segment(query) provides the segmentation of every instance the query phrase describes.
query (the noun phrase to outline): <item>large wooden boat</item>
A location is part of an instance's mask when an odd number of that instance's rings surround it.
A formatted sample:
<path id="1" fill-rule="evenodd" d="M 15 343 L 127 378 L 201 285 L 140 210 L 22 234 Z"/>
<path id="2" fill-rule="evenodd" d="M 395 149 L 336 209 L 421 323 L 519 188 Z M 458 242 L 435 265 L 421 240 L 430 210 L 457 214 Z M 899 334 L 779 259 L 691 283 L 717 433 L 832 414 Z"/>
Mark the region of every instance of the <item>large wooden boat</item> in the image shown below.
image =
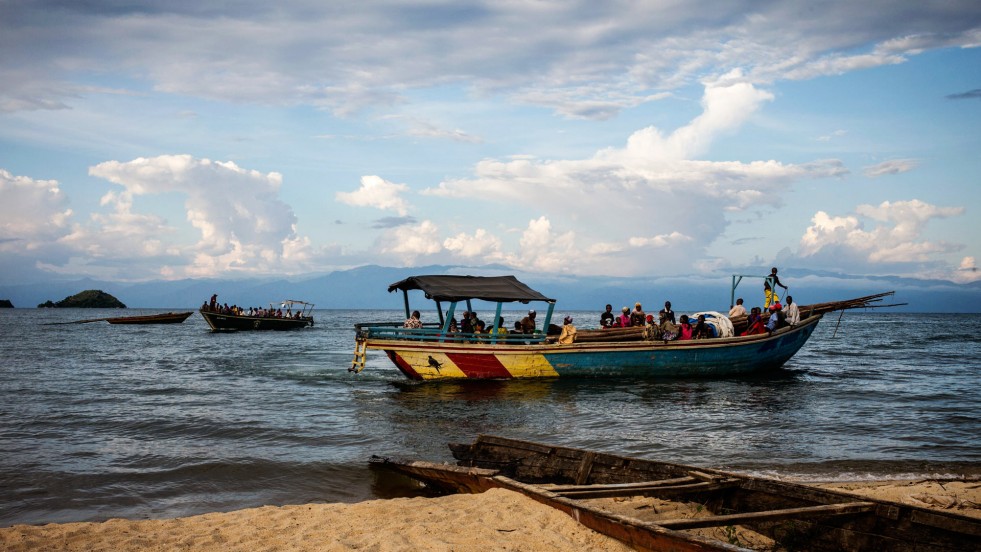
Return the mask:
<path id="1" fill-rule="evenodd" d="M 267 312 L 282 312 L 282 315 L 249 315 L 243 312 L 236 312 L 231 310 L 213 309 L 203 305 L 199 312 L 213 331 L 241 331 L 288 330 L 300 329 L 315 324 L 312 315 L 313 304 L 302 301 L 292 300 L 286 300 L 276 304 L 271 304 Z"/>
<path id="2" fill-rule="evenodd" d="M 133 324 L 141 325 L 144 324 L 175 324 L 182 323 L 193 314 L 193 311 L 175 313 L 173 312 L 149 315 L 120 317 L 106 318 L 105 320 L 110 324 L 120 324 L 118 325 Z"/>
<path id="3" fill-rule="evenodd" d="M 365 366 L 367 350 L 382 350 L 404 375 L 413 380 L 456 378 L 488 379 L 509 378 L 621 376 L 650 377 L 732 376 L 777 369 L 785 363 L 806 343 L 824 314 L 834 310 L 867 306 L 892 292 L 845 301 L 800 307 L 801 319 L 798 324 L 755 335 L 739 336 L 737 332 L 746 326 L 746 316 L 731 320 L 718 313 L 710 313 L 716 321 L 731 324 L 731 336 L 710 339 L 664 341 L 655 337 L 644 327 L 579 331 L 574 344 L 561 344 L 548 332 L 499 335 L 497 325 L 504 304 L 543 302 L 547 311 L 541 328 L 550 328 L 555 302 L 512 277 L 441 276 L 414 276 L 389 286 L 389 291 L 403 291 L 407 319 L 409 315 L 409 291 L 421 290 L 427 299 L 435 301 L 440 320 L 438 324 L 416 329 L 404 329 L 402 322 L 356 324 L 356 349 L 351 371 L 360 372 Z M 454 314 L 461 303 L 472 313 L 472 299 L 496 303 L 493 327 L 485 334 L 452 333 Z M 444 317 L 443 303 L 450 303 Z"/>
<path id="4" fill-rule="evenodd" d="M 958 552 L 981 549 L 981 520 L 947 511 L 932 510 L 807 485 L 711 469 L 483 435 L 472 444 L 450 445 L 458 465 L 373 457 L 370 463 L 411 477 L 443 492 L 479 493 L 494 488 L 510 489 L 568 514 L 584 525 L 641 550 L 704 551 L 711 550 L 776 550 L 905 552 L 920 551 Z M 688 513 L 680 517 L 664 504 L 689 505 Z M 628 514 L 623 511 L 622 503 L 631 501 Z"/>

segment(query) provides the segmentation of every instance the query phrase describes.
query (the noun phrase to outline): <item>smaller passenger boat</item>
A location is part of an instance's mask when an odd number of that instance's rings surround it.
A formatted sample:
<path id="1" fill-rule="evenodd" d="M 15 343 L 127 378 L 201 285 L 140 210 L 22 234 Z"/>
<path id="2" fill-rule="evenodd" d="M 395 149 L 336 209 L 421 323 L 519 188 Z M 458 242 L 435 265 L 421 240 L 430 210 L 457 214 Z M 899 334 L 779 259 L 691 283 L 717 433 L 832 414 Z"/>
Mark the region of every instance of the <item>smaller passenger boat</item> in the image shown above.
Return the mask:
<path id="1" fill-rule="evenodd" d="M 175 313 L 171 312 L 159 314 L 136 316 L 106 318 L 105 320 L 110 324 L 178 324 L 183 322 L 194 313 L 192 311 Z"/>
<path id="2" fill-rule="evenodd" d="M 270 308 L 262 315 L 250 315 L 240 309 L 213 309 L 203 305 L 199 312 L 213 331 L 289 330 L 298 329 L 314 325 L 312 314 L 314 304 L 296 300 L 286 300 L 279 303 L 270 303 Z M 272 316 L 268 313 L 277 313 Z"/>
<path id="3" fill-rule="evenodd" d="M 949 511 L 934 510 L 796 483 L 724 471 L 491 436 L 482 435 L 472 444 L 450 444 L 458 465 L 372 457 L 371 465 L 406 475 L 445 492 L 479 493 L 496 487 L 511 490 L 566 513 L 585 526 L 619 540 L 639 550 L 705 551 L 777 550 L 909 552 L 927 550 L 945 552 L 980 550 L 981 520 Z"/>

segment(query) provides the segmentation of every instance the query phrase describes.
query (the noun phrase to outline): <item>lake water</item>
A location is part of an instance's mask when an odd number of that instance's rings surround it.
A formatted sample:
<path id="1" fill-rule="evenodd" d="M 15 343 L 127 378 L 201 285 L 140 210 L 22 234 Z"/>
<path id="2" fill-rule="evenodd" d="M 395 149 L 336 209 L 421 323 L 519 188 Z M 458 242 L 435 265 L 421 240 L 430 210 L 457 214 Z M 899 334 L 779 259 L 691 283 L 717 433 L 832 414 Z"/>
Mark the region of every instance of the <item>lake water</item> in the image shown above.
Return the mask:
<path id="1" fill-rule="evenodd" d="M 296 332 L 211 333 L 198 313 L 179 325 L 45 324 L 120 315 L 121 311 L 0 308 L 0 525 L 133 518 L 167 518 L 265 505 L 354 501 L 419 493 L 409 482 L 369 469 L 367 461 L 372 454 L 451 462 L 447 442 L 469 442 L 482 433 L 802 480 L 981 475 L 981 315 L 934 315 L 852 311 L 827 315 L 803 350 L 778 373 L 749 379 L 673 380 L 607 379 L 409 383 L 381 353 L 369 353 L 367 369 L 357 375 L 347 372 L 353 358 L 355 321 L 402 319 L 397 311 L 315 311 L 316 326 Z M 595 325 L 599 313 L 573 313 L 580 328 Z M 150 309 L 128 309 L 124 316 L 166 311 Z"/>

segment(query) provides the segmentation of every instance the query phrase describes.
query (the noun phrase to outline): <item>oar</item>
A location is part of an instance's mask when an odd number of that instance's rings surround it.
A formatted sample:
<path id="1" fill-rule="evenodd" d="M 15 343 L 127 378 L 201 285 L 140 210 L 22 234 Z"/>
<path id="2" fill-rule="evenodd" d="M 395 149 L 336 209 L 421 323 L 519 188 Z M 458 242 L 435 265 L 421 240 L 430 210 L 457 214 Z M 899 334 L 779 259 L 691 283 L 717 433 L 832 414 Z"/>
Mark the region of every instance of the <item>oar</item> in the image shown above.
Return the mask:
<path id="1" fill-rule="evenodd" d="M 94 322 L 105 321 L 109 320 L 109 318 L 99 318 L 95 319 L 89 319 L 66 322 L 45 323 L 40 325 L 53 325 L 74 324 L 78 324 Z"/>

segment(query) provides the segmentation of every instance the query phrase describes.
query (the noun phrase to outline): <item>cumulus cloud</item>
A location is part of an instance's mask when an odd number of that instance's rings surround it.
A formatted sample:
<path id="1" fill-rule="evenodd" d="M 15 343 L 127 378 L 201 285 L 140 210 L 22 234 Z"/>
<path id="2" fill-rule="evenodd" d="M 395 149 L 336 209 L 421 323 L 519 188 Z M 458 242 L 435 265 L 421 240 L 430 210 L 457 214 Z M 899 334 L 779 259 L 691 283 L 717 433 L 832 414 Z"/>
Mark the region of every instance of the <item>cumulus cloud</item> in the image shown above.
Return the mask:
<path id="1" fill-rule="evenodd" d="M 407 216 L 409 205 L 400 195 L 410 189 L 404 184 L 398 184 L 387 181 L 378 176 L 371 175 L 361 177 L 361 187 L 353 192 L 337 192 L 335 198 L 340 202 L 348 205 L 362 207 L 371 207 L 383 210 L 393 210 L 403 217 Z"/>
<path id="2" fill-rule="evenodd" d="M 484 229 L 478 227 L 473 234 L 460 233 L 443 241 L 443 246 L 447 251 L 466 259 L 478 258 L 483 262 L 495 262 L 503 259 L 502 252 L 502 244 L 501 240 Z"/>
<path id="3" fill-rule="evenodd" d="M 70 232 L 72 210 L 68 205 L 68 200 L 56 180 L 37 180 L 24 176 L 16 176 L 0 168 L 0 196 L 3 200 L 0 204 L 0 251 L 27 250 L 34 250 L 63 237 Z"/>
<path id="4" fill-rule="evenodd" d="M 863 173 L 866 177 L 875 178 L 882 176 L 899 174 L 913 170 L 918 165 L 918 161 L 914 159 L 893 159 L 875 165 L 869 166 L 863 168 Z"/>
<path id="5" fill-rule="evenodd" d="M 90 168 L 89 173 L 123 187 L 104 196 L 102 204 L 113 207 L 113 213 L 95 215 L 92 228 L 80 228 L 71 238 L 79 247 L 104 255 L 107 244 L 131 242 L 126 248 L 132 255 L 158 255 L 164 253 L 191 259 L 175 261 L 189 264 L 181 269 L 185 276 L 211 276 L 230 271 L 257 273 L 273 271 L 290 273 L 300 269 L 309 242 L 295 233 L 296 218 L 291 208 L 277 197 L 283 178 L 276 172 L 266 173 L 240 168 L 234 163 L 195 158 L 189 155 L 165 155 L 152 158 L 139 158 L 128 162 L 108 161 Z M 176 193 L 185 196 L 186 218 L 199 233 L 199 241 L 189 246 L 167 245 L 153 238 L 168 230 L 161 218 L 133 212 L 134 197 Z"/>
<path id="6" fill-rule="evenodd" d="M 975 257 L 971 256 L 967 256 L 962 259 L 952 279 L 957 282 L 962 283 L 968 283 L 981 280 L 981 271 L 978 269 Z"/>
<path id="7" fill-rule="evenodd" d="M 438 254 L 443 250 L 442 241 L 439 236 L 439 227 L 427 219 L 414 226 L 405 226 L 387 233 L 380 238 L 381 253 L 392 256 L 402 262 L 410 265 L 422 259 Z"/>
<path id="8" fill-rule="evenodd" d="M 960 250 L 962 245 L 922 239 L 923 230 L 930 221 L 963 215 L 964 211 L 962 207 L 939 207 L 915 199 L 907 201 L 885 202 L 878 205 L 859 205 L 853 214 L 835 216 L 819 210 L 812 218 L 811 222 L 800 241 L 798 253 L 802 259 L 816 259 L 826 267 L 847 267 L 853 270 L 878 266 L 902 267 L 913 268 L 941 261 L 945 255 Z"/>
<path id="9" fill-rule="evenodd" d="M 841 176 L 847 172 L 838 160 L 821 160 L 806 164 L 790 165 L 774 161 L 706 161 L 695 159 L 706 153 L 714 140 L 744 124 L 772 95 L 736 78 L 738 74 L 706 86 L 702 113 L 687 124 L 668 134 L 652 126 L 631 134 L 624 147 L 603 149 L 586 159 L 540 161 L 526 156 L 504 161 L 489 159 L 478 162 L 473 178 L 443 181 L 436 187 L 423 190 L 421 194 L 478 201 L 494 201 L 527 210 L 535 218 L 520 241 L 521 254 L 511 259 L 515 263 L 532 263 L 539 267 L 573 265 L 585 273 L 608 273 L 612 262 L 623 273 L 649 273 L 655 261 L 648 255 L 639 254 L 638 249 L 658 247 L 666 262 L 658 263 L 659 271 L 681 271 L 704 253 L 705 247 L 725 232 L 727 212 L 743 210 L 752 205 L 780 204 L 782 192 L 799 180 Z M 588 237 L 578 236 L 569 230 L 582 221 L 591 222 Z M 624 229 L 637 237 L 624 243 Z M 534 246 L 539 242 L 549 243 L 549 248 Z M 606 219 L 610 224 L 595 224 Z"/>

